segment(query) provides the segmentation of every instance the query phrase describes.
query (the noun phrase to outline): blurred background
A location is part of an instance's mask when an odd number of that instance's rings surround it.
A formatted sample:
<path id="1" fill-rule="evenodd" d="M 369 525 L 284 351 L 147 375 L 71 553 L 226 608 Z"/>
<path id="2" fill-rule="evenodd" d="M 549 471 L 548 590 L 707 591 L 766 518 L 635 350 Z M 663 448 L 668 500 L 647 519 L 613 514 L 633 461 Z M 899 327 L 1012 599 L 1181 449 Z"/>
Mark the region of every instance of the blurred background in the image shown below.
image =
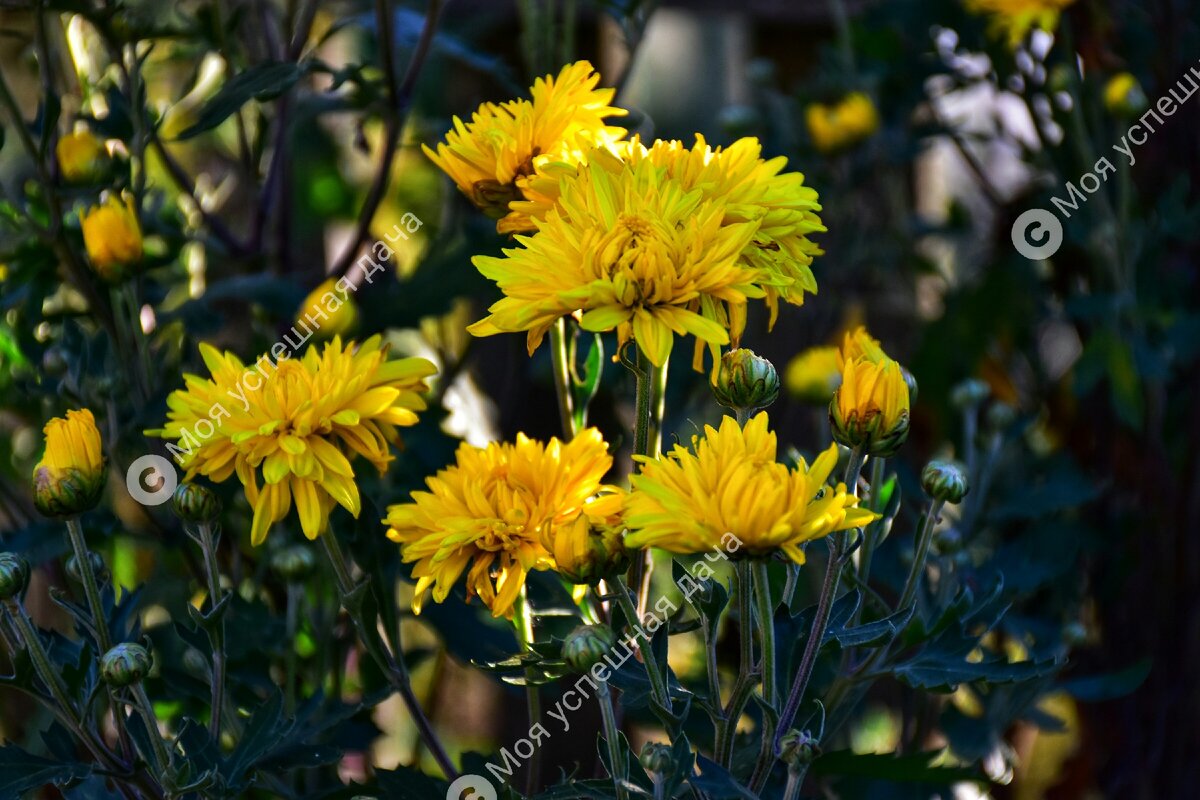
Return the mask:
<path id="1" fill-rule="evenodd" d="M 424 22 L 424 4 L 397 3 L 386 31 L 365 2 L 144 2 L 115 5 L 108 19 L 121 36 L 154 40 L 140 51 L 145 102 L 160 121 L 160 146 L 123 154 L 132 115 L 111 80 L 110 54 L 66 2 L 48 2 L 49 30 L 17 3 L 0 6 L 0 68 L 24 120 L 85 125 L 107 136 L 115 157 L 145 160 L 148 270 L 140 279 L 140 326 L 160 347 L 144 397 L 113 437 L 129 460 L 151 447 L 139 432 L 162 421 L 166 395 L 200 366 L 195 341 L 207 340 L 250 359 L 288 331 L 305 295 L 329 275 L 345 274 L 355 245 L 379 239 L 410 212 L 423 223 L 388 262 L 389 279 L 358 287 L 353 335 L 384 332 L 398 349 L 438 360 L 441 407 L 413 431 L 396 468 L 367 493 L 379 507 L 399 499 L 452 457 L 455 442 L 559 434 L 548 348 L 529 358 L 520 335 L 472 339 L 463 331 L 499 295 L 471 266 L 469 258 L 506 245 L 420 151 L 483 102 L 522 95 L 531 80 L 579 57 L 592 61 L 643 139 L 704 137 L 715 146 L 755 135 L 819 191 L 826 228 L 814 268 L 821 291 L 802 307 L 784 307 L 772 333 L 756 307 L 743 343 L 773 360 L 791 388 L 769 412 L 782 441 L 807 454 L 825 445 L 824 411 L 793 359 L 863 323 L 920 382 L 912 433 L 896 469 L 915 497 L 919 467 L 932 455 L 963 453 L 963 415 L 951 398 L 964 378 L 982 379 L 991 393 L 977 420 L 990 481 L 971 540 L 938 544 L 949 564 L 1003 571 L 1013 608 L 998 634 L 1015 650 L 1071 653 L 1058 682 L 1002 709 L 956 696 L 934 710 L 926 743 L 983 760 L 1001 798 L 1188 798 L 1200 782 L 1200 468 L 1200 293 L 1198 287 L 1200 100 L 1188 95 L 1172 116 L 1144 116 L 1171 88 L 1186 94 L 1200 54 L 1200 5 L 1184 0 L 1063 2 L 1053 25 L 1008 35 L 1028 4 L 1017 0 L 610 2 L 448 1 L 364 237 L 359 229 L 395 119 L 377 114 L 380 37 L 391 36 L 398 64 L 407 64 Z M 34 516 L 27 487 L 43 420 L 68 400 L 118 404 L 130 392 L 99 332 L 76 320 L 86 300 L 59 279 L 53 254 L 31 246 L 7 199 L 0 248 L 0 533 L 48 560 L 59 553 Z M 469 666 L 512 647 L 508 630 L 451 603 L 426 611 L 448 648 L 416 667 L 435 721 L 456 750 L 496 751 L 527 731 L 520 692 Z M 181 556 L 174 524 L 134 505 L 116 485 L 108 528 L 118 584 L 169 574 Z M 1050 208 L 1104 156 L 1116 167 L 1067 219 L 1063 246 L 1047 260 L 1031 261 L 1012 246 L 1013 221 L 1028 208 Z M 882 681 L 845 737 L 858 752 L 891 752 L 919 719 L 904 688 Z M 667 400 L 667 440 L 686 440 L 721 413 L 678 347 Z M 608 358 L 591 421 L 629 452 L 633 379 Z M 376 764 L 409 761 L 416 743 L 397 702 L 377 709 Z M 593 762 L 595 721 L 549 743 L 545 772 Z M 33 174 L 6 114 L 0 173 L 4 199 L 23 195 Z M 20 739 L 29 709 L 5 695 L 0 736 Z M 1153 125 L 1133 164 L 1113 148 L 1141 118 Z M 61 67 L 49 84 L 37 67 L 40 47 Z M 151 597 L 165 607 L 178 600 L 179 587 L 158 586 Z M 242 542 L 242 571 L 252 573 L 262 558 Z M 673 667 L 688 674 L 688 648 L 675 648 Z M 277 34 L 303 24 L 311 25 L 298 43 Z M 299 57 L 332 67 L 287 71 Z M 364 510 L 364 532 L 382 515 Z M 418 640 L 431 632 L 408 618 Z"/>

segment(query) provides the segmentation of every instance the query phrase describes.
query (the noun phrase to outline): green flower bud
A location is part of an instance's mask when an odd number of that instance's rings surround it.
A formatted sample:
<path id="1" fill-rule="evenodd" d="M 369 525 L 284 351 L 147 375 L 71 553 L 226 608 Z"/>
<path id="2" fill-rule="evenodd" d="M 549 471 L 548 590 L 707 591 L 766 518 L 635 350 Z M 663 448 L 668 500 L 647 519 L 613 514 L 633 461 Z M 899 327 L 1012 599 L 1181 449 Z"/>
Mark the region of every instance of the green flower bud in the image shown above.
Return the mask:
<path id="1" fill-rule="evenodd" d="M 956 408 L 965 409 L 977 406 L 989 397 L 991 393 L 989 385 L 981 380 L 972 378 L 962 381 L 951 390 L 951 401 Z"/>
<path id="2" fill-rule="evenodd" d="M 798 769 L 809 765 L 820 752 L 818 741 L 807 732 L 792 730 L 780 739 L 780 759 L 788 765 L 789 769 Z"/>
<path id="3" fill-rule="evenodd" d="M 102 581 L 107 574 L 107 567 L 101 555 L 93 551 L 88 551 L 88 557 L 93 573 L 97 579 Z M 76 555 L 72 555 L 66 562 L 66 571 L 69 577 L 77 583 L 82 584 L 84 583 L 79 561 Z"/>
<path id="4" fill-rule="evenodd" d="M 959 503 L 969 491 L 969 484 L 965 468 L 953 461 L 940 459 L 935 459 L 927 464 L 922 473 L 921 477 L 922 487 L 928 495 L 942 502 Z"/>
<path id="5" fill-rule="evenodd" d="M 674 767 L 673 751 L 670 745 L 656 742 L 646 742 L 641 749 L 639 756 L 639 763 L 648 774 L 656 781 L 663 779 L 673 771 Z"/>
<path id="6" fill-rule="evenodd" d="M 562 658 L 570 669 L 578 673 L 584 673 L 603 658 L 615 644 L 616 636 L 612 629 L 605 625 L 580 625 L 568 634 L 562 648 Z"/>
<path id="7" fill-rule="evenodd" d="M 212 490 L 200 484 L 191 482 L 179 483 L 172 497 L 172 507 L 176 515 L 185 522 L 200 523 L 210 523 L 217 518 L 221 510 L 221 502 Z"/>
<path id="8" fill-rule="evenodd" d="M 725 353 L 721 358 L 713 390 L 717 402 L 725 407 L 754 411 L 771 405 L 779 396 L 780 382 L 776 369 L 770 361 L 745 348 L 739 348 Z"/>
<path id="9" fill-rule="evenodd" d="M 118 689 L 138 683 L 150 672 L 153 662 L 150 653 L 140 645 L 132 643 L 121 643 L 109 650 L 102 658 L 100 664 L 100 672 L 103 680 L 109 685 Z"/>
<path id="10" fill-rule="evenodd" d="M 270 563 L 273 570 L 281 577 L 290 583 L 301 583 L 312 574 L 316 566 L 316 561 L 311 548 L 303 545 L 293 545 L 277 551 L 272 555 Z"/>
<path id="11" fill-rule="evenodd" d="M 1015 409 L 1010 405 L 1003 402 L 997 401 L 990 406 L 986 416 L 989 427 L 996 431 L 1002 431 L 1006 429 L 1015 421 L 1016 413 Z"/>
<path id="12" fill-rule="evenodd" d="M 6 601 L 19 598 L 24 592 L 28 586 L 30 578 L 30 568 L 28 562 L 19 555 L 9 552 L 0 553 L 0 600 Z"/>

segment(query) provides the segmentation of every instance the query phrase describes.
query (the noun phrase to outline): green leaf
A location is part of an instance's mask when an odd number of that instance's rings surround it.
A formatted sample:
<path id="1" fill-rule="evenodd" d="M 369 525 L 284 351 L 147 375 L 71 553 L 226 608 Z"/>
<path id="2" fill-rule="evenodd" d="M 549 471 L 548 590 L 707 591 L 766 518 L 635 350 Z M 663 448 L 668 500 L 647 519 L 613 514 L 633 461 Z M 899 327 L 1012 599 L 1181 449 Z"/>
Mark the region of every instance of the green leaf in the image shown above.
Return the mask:
<path id="1" fill-rule="evenodd" d="M 972 781 L 983 784 L 990 782 L 978 769 L 953 766 L 936 766 L 932 764 L 941 754 L 941 750 L 900 756 L 888 754 L 859 754 L 847 749 L 823 754 L 815 760 L 811 768 L 813 775 L 841 775 L 891 781 L 933 783 L 948 783 L 960 781 Z"/>
<path id="2" fill-rule="evenodd" d="M 960 684 L 982 682 L 997 684 L 1017 682 L 1051 674 L 1060 666 L 1055 660 L 1009 662 L 998 659 L 978 662 L 954 661 L 938 654 L 922 656 L 893 668 L 892 673 L 897 679 L 915 688 L 936 692 L 949 693 L 955 691 Z"/>
<path id="3" fill-rule="evenodd" d="M 309 71 L 310 65 L 278 62 L 267 62 L 249 68 L 231 79 L 206 103 L 199 113 L 196 122 L 178 135 L 176 140 L 185 140 L 217 127 L 251 99 L 262 101 L 274 99 L 290 88 Z"/>
<path id="4" fill-rule="evenodd" d="M 9 744 L 0 748 L 0 800 L 13 800 L 37 789 L 52 784 L 58 786 L 88 777 L 92 771 L 91 765 L 75 762 L 59 762 L 34 755 L 15 745 Z"/>
<path id="5" fill-rule="evenodd" d="M 713 800 L 756 800 L 757 796 L 737 781 L 725 768 L 697 753 L 696 764 L 699 769 L 699 774 L 690 776 L 687 781 L 693 788 L 703 793 Z"/>
<path id="6" fill-rule="evenodd" d="M 1062 682 L 1059 687 L 1077 699 L 1087 702 L 1097 702 L 1109 700 L 1129 695 L 1139 687 L 1149 675 L 1152 664 L 1150 658 L 1144 658 L 1119 671 L 1105 674 L 1069 679 Z"/>
<path id="7" fill-rule="evenodd" d="M 574 402 L 574 412 L 576 425 L 581 428 L 585 425 L 588 407 L 595 396 L 600 385 L 604 363 L 604 352 L 602 339 L 600 334 L 593 334 L 593 340 L 584 364 L 584 370 L 582 378 L 573 378 L 571 383 Z"/>
<path id="8" fill-rule="evenodd" d="M 842 648 L 875 646 L 891 641 L 907 626 L 913 615 L 916 606 L 911 606 L 887 617 L 850 628 L 841 627 L 835 628 L 831 626 L 826 633 L 825 641 L 836 640 Z"/>

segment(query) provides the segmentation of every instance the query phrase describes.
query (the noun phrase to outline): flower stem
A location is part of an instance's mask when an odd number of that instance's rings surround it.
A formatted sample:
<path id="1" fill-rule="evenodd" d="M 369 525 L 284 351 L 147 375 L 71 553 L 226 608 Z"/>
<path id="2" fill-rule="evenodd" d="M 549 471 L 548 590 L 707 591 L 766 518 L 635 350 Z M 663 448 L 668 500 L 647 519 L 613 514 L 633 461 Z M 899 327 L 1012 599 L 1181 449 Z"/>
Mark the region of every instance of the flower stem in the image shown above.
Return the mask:
<path id="1" fill-rule="evenodd" d="M 627 800 L 628 794 L 624 784 L 626 776 L 621 768 L 623 761 L 623 755 L 620 749 L 619 731 L 613 707 L 613 702 L 607 681 L 599 681 L 596 694 L 602 716 L 603 726 L 617 800 Z"/>
<path id="2" fill-rule="evenodd" d="M 833 600 L 836 594 L 847 544 L 845 531 L 831 535 L 829 542 L 829 557 L 816 612 L 799 669 L 793 682 L 789 696 L 779 720 L 775 740 L 775 749 L 779 747 L 780 734 L 790 729 L 798 711 L 813 671 L 828 622 Z M 857 484 L 865 455 L 856 447 L 851 452 L 845 478 L 847 489 L 851 495 L 857 495 Z"/>
<path id="3" fill-rule="evenodd" d="M 672 710 L 665 676 L 661 671 L 651 642 L 647 641 L 640 649 L 646 666 L 651 685 L 653 697 L 658 704 L 668 711 Z M 618 576 L 616 595 L 622 610 L 630 626 L 640 626 L 641 618 L 630 597 L 630 589 L 625 580 Z"/>
<path id="4" fill-rule="evenodd" d="M 77 517 L 68 517 L 66 523 L 71 544 L 78 564 L 84 590 L 92 616 L 98 645 L 100 649 L 97 658 L 101 657 L 111 649 L 112 642 L 96 578 L 82 529 Z"/>
<path id="5" fill-rule="evenodd" d="M 574 438 L 578 432 L 574 410 L 574 402 L 566 336 L 566 318 L 560 318 L 550 327 L 552 364 L 559 412 L 565 438 L 569 440 Z"/>
<path id="6" fill-rule="evenodd" d="M 361 643 L 377 664 L 394 689 L 400 694 L 418 730 L 419 735 L 434 757 L 446 777 L 452 780 L 458 777 L 458 772 L 421 707 L 411 685 L 411 680 L 402 658 L 398 659 L 384 646 L 377 631 L 367 621 L 360 602 L 351 601 L 350 596 L 356 589 L 344 554 L 334 534 L 328 531 L 320 538 L 335 574 L 342 606 L 350 616 L 356 627 Z"/>
<path id="7" fill-rule="evenodd" d="M 638 348 L 636 365 L 626 363 L 636 375 L 634 455 L 657 458 L 660 451 L 662 417 L 663 419 L 666 373 L 666 363 L 660 367 L 654 366 Z M 637 592 L 637 609 L 644 614 L 649 592 L 652 563 L 652 552 L 648 549 L 634 557 L 628 575 L 630 583 Z"/>
<path id="8" fill-rule="evenodd" d="M 296 638 L 298 627 L 300 605 L 303 598 L 303 588 L 301 584 L 289 581 L 287 588 L 287 599 L 286 616 L 288 651 L 286 661 L 285 693 L 286 709 L 289 716 L 295 713 L 297 687 L 297 668 Z"/>
<path id="9" fill-rule="evenodd" d="M 738 691 L 743 677 L 752 675 L 754 671 L 753 626 L 752 570 L 747 560 L 738 561 L 735 574 L 737 583 L 736 603 L 739 633 L 739 662 L 740 668 L 739 683 L 732 694 L 723 714 L 724 718 L 717 727 L 715 743 L 715 754 L 722 765 L 728 767 L 731 763 L 734 737 L 737 723 L 750 696 L 750 691 Z"/>
<path id="10" fill-rule="evenodd" d="M 783 796 L 783 800 L 798 800 L 803 782 L 805 770 L 789 770 L 788 779 Z"/>
<path id="11" fill-rule="evenodd" d="M 210 731 L 215 741 L 219 741 L 223 716 L 227 658 L 225 650 L 225 630 L 223 618 L 208 628 L 212 655 L 212 674 Z M 210 613 L 216 610 L 223 598 L 220 583 L 219 565 L 216 555 L 217 542 L 210 523 L 199 523 L 198 527 L 200 544 L 203 552 L 208 588 Z"/>
<path id="12" fill-rule="evenodd" d="M 939 515 L 944 503 L 932 498 L 919 532 L 913 562 L 898 605 L 898 610 L 902 610 L 908 607 L 913 601 L 923 573 L 934 529 Z"/>
<path id="13" fill-rule="evenodd" d="M 162 739 L 158 726 L 158 722 L 151 703 L 142 684 L 138 682 L 128 688 L 135 701 L 133 704 L 142 715 L 152 747 L 160 776 L 165 776 L 170 768 L 170 758 Z"/>
<path id="14" fill-rule="evenodd" d="M 519 599 L 519 612 L 520 626 L 517 632 L 523 648 L 532 652 L 535 640 L 533 611 L 526 593 L 526 588 L 522 587 Z M 531 681 L 533 670 L 529 668 L 526 672 L 526 700 L 529 725 L 531 729 L 541 718 L 540 687 Z M 526 775 L 525 794 L 530 796 L 535 793 L 540 772 L 540 756 L 541 748 L 535 747 L 526 764 Z"/>
<path id="15" fill-rule="evenodd" d="M 774 625 L 774 604 L 771 597 L 768 563 L 765 559 L 756 559 L 751 566 L 756 614 L 759 629 L 762 654 L 762 685 L 763 699 L 770 708 L 778 709 L 776 679 L 776 649 Z M 751 783 L 751 791 L 759 791 L 769 775 L 775 759 L 775 727 L 769 716 L 764 714 L 761 746 Z"/>

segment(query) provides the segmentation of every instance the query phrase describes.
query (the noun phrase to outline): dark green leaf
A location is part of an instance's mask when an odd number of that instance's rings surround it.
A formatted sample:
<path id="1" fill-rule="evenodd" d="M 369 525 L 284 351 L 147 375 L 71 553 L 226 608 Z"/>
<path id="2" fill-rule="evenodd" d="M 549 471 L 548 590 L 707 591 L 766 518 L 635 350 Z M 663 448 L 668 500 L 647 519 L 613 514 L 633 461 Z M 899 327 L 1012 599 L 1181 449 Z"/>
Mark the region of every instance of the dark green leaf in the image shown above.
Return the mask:
<path id="1" fill-rule="evenodd" d="M 90 765 L 76 762 L 60 762 L 36 756 L 12 744 L 0 747 L 0 800 L 14 800 L 29 792 L 51 784 L 58 785 L 88 777 L 93 769 Z"/>
<path id="2" fill-rule="evenodd" d="M 1120 671 L 1099 675 L 1067 679 L 1060 684 L 1060 688 L 1080 700 L 1087 702 L 1098 702 L 1126 696 L 1141 686 L 1151 670 L 1151 662 L 1149 658 L 1140 660 Z"/>
<path id="3" fill-rule="evenodd" d="M 196 122 L 176 136 L 177 140 L 186 140 L 218 126 L 251 99 L 263 101 L 273 99 L 287 90 L 308 72 L 309 66 L 291 63 L 267 62 L 253 66 L 238 74 L 222 87 L 204 106 L 199 113 Z"/>
<path id="4" fill-rule="evenodd" d="M 900 756 L 885 754 L 860 754 L 847 750 L 825 753 L 815 760 L 811 768 L 813 775 L 846 775 L 862 778 L 896 781 L 936 783 L 948 783 L 960 781 L 974 781 L 980 783 L 988 783 L 987 778 L 978 770 L 965 767 L 945 766 L 936 766 L 931 763 L 942 753 L 938 751 Z"/>

